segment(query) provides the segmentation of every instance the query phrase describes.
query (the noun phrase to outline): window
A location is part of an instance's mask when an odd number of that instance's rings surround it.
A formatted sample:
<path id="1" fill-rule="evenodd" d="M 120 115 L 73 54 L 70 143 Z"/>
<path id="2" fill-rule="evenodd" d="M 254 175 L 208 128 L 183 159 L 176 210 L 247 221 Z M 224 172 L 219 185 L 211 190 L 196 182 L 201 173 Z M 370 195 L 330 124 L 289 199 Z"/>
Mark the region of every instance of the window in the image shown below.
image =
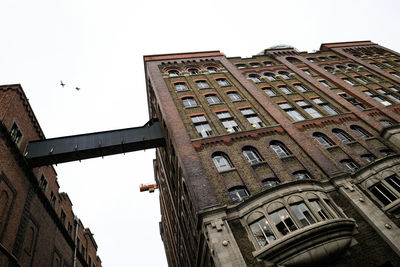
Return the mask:
<path id="1" fill-rule="evenodd" d="M 272 242 L 277 239 L 276 238 L 271 227 L 265 217 L 262 217 L 262 218 L 254 222 L 249 225 L 251 231 L 259 246 L 263 247 Z"/>
<path id="2" fill-rule="evenodd" d="M 194 98 L 192 97 L 184 97 L 186 98 L 182 98 L 183 104 L 186 108 L 195 107 L 197 106 L 197 104 Z"/>
<path id="3" fill-rule="evenodd" d="M 241 63 L 237 64 L 236 63 L 236 67 L 239 69 L 243 69 L 246 68 L 246 65 Z"/>
<path id="4" fill-rule="evenodd" d="M 303 85 L 301 84 L 293 84 L 293 85 L 297 90 L 301 92 L 306 92 L 310 90 Z"/>
<path id="5" fill-rule="evenodd" d="M 325 135 L 321 133 L 314 133 L 313 136 L 321 145 L 325 147 L 329 147 L 334 146 L 334 143 Z"/>
<path id="6" fill-rule="evenodd" d="M 307 102 L 303 100 L 298 100 L 300 101 L 296 101 L 296 104 L 303 108 L 303 110 L 307 113 L 313 118 L 319 118 L 323 116 L 313 107 Z"/>
<path id="7" fill-rule="evenodd" d="M 315 62 L 315 59 L 313 58 L 307 58 L 307 60 L 311 62 Z"/>
<path id="8" fill-rule="evenodd" d="M 381 103 L 382 105 L 387 106 L 391 105 L 391 103 L 390 102 L 385 100 L 381 97 L 377 95 L 378 94 L 372 92 L 368 90 L 362 92 L 364 93 L 372 98 L 377 101 Z"/>
<path id="9" fill-rule="evenodd" d="M 376 76 L 368 74 L 364 76 L 366 76 L 366 77 L 374 81 L 375 82 L 379 83 L 380 81 L 381 83 L 381 79 L 380 79 Z"/>
<path id="10" fill-rule="evenodd" d="M 261 77 L 259 75 L 255 74 L 250 74 L 249 77 L 253 82 L 258 83 L 262 82 L 261 79 Z"/>
<path id="11" fill-rule="evenodd" d="M 199 74 L 199 73 L 198 69 L 193 68 L 189 68 L 191 69 L 188 69 L 188 71 L 190 75 L 194 75 Z"/>
<path id="12" fill-rule="evenodd" d="M 62 209 L 61 212 L 60 219 L 63 225 L 65 224 L 66 215 L 64 211 Z"/>
<path id="13" fill-rule="evenodd" d="M 216 80 L 219 85 L 219 86 L 223 87 L 226 86 L 230 86 L 229 82 L 225 79 L 223 78 L 218 78 L 220 79 L 216 79 Z"/>
<path id="14" fill-rule="evenodd" d="M 359 83 L 364 84 L 366 84 L 370 82 L 366 79 L 362 77 L 358 76 L 354 77 L 354 79 L 356 79 Z"/>
<path id="15" fill-rule="evenodd" d="M 22 134 L 19 128 L 15 122 L 14 122 L 9 133 L 13 142 L 18 145 L 22 139 Z"/>
<path id="16" fill-rule="evenodd" d="M 280 103 L 282 104 L 277 104 L 295 121 L 301 121 L 306 119 L 296 110 L 288 103 Z"/>
<path id="17" fill-rule="evenodd" d="M 212 94 L 208 94 L 210 95 L 206 95 L 205 97 L 208 103 L 208 104 L 212 105 L 213 104 L 217 104 L 221 103 L 220 99 L 216 96 L 218 95 Z"/>
<path id="18" fill-rule="evenodd" d="M 280 233 L 281 235 L 285 235 L 289 233 L 298 229 L 289 214 L 285 208 L 282 208 L 270 214 L 269 214 L 275 226 Z"/>
<path id="19" fill-rule="evenodd" d="M 353 131 L 355 133 L 361 138 L 365 139 L 371 137 L 371 135 L 363 129 L 361 127 L 354 125 L 350 126 L 350 127 Z"/>
<path id="20" fill-rule="evenodd" d="M 344 159 L 346 160 L 342 160 L 339 162 L 342 166 L 343 167 L 347 170 L 351 172 L 353 172 L 357 171 L 359 167 L 358 166 L 355 162 L 350 159 Z"/>
<path id="21" fill-rule="evenodd" d="M 334 68 L 332 67 L 327 66 L 323 68 L 325 69 L 325 70 L 331 73 L 335 72 L 334 71 Z"/>
<path id="22" fill-rule="evenodd" d="M 228 190 L 229 196 L 230 199 L 232 203 L 237 203 L 243 201 L 245 197 L 249 196 L 248 192 L 247 192 L 246 188 L 242 187 L 235 187 L 237 188 L 232 188 Z"/>
<path id="23" fill-rule="evenodd" d="M 319 82 L 323 85 L 328 88 L 332 88 L 332 87 L 327 81 L 323 80 L 319 80 Z"/>
<path id="24" fill-rule="evenodd" d="M 290 74 L 284 71 L 279 71 L 278 74 L 280 75 L 285 79 L 290 79 L 289 75 Z"/>
<path id="25" fill-rule="evenodd" d="M 378 121 L 380 122 L 382 126 L 387 127 L 394 125 L 393 124 L 393 122 L 388 120 L 382 120 Z"/>
<path id="26" fill-rule="evenodd" d="M 280 158 L 286 157 L 290 155 L 292 155 L 291 154 L 287 148 L 286 148 L 284 144 L 278 141 L 272 141 L 270 144 L 270 146 L 278 156 Z"/>
<path id="27" fill-rule="evenodd" d="M 174 84 L 176 91 L 187 91 L 188 89 L 187 85 L 185 85 L 187 84 L 183 82 L 179 82 Z"/>
<path id="28" fill-rule="evenodd" d="M 386 182 L 396 191 L 398 192 L 396 193 L 400 193 L 400 180 L 399 176 L 395 175 L 393 175 L 389 177 L 384 180 Z"/>
<path id="29" fill-rule="evenodd" d="M 229 133 L 236 132 L 241 130 L 240 128 L 232 117 L 229 112 L 225 112 L 225 111 L 223 112 L 219 112 L 217 113 L 217 117 L 218 117 L 225 128 Z"/>
<path id="30" fill-rule="evenodd" d="M 72 226 L 70 222 L 68 222 L 68 233 L 71 237 L 72 233 Z"/>
<path id="31" fill-rule="evenodd" d="M 392 94 L 381 88 L 375 90 L 381 94 L 386 95 L 386 97 L 390 98 L 392 100 L 397 103 L 400 103 L 400 98 L 395 95 Z"/>
<path id="32" fill-rule="evenodd" d="M 336 110 L 323 100 L 320 98 L 314 98 L 312 101 L 317 104 L 323 109 L 330 115 L 336 115 L 339 113 Z"/>
<path id="33" fill-rule="evenodd" d="M 395 77 L 400 79 L 400 74 L 395 72 L 390 72 L 391 75 Z"/>
<path id="34" fill-rule="evenodd" d="M 343 81 L 353 86 L 356 84 L 351 80 L 348 78 L 342 78 Z"/>
<path id="35" fill-rule="evenodd" d="M 242 99 L 240 95 L 236 92 L 229 92 L 227 93 L 228 97 L 232 100 L 231 101 L 235 102 L 236 101 L 241 101 Z"/>
<path id="36" fill-rule="evenodd" d="M 318 57 L 319 60 L 322 61 L 322 62 L 327 60 L 327 58 L 325 57 Z"/>
<path id="37" fill-rule="evenodd" d="M 249 63 L 251 67 L 255 68 L 260 67 L 260 64 L 257 62 L 252 62 L 250 63 Z"/>
<path id="38" fill-rule="evenodd" d="M 221 152 L 217 152 L 213 154 L 212 158 L 215 165 L 218 171 L 220 172 L 232 169 L 233 167 L 233 166 L 229 159 L 227 155 Z"/>
<path id="39" fill-rule="evenodd" d="M 371 193 L 385 206 L 389 204 L 398 199 L 398 198 L 384 183 L 380 182 L 368 188 Z"/>
<path id="40" fill-rule="evenodd" d="M 275 81 L 276 79 L 275 80 L 275 75 L 273 73 L 269 73 L 267 72 L 263 74 L 269 81 Z"/>
<path id="41" fill-rule="evenodd" d="M 319 200 L 311 200 L 309 201 L 314 211 L 324 220 L 326 220 L 330 218 L 330 217 L 327 212 L 323 209 L 321 204 Z"/>
<path id="42" fill-rule="evenodd" d="M 363 104 L 354 98 L 345 93 L 339 93 L 341 94 L 337 94 L 340 96 L 350 103 L 356 107 L 361 110 L 365 110 L 367 107 Z"/>
<path id="43" fill-rule="evenodd" d="M 311 70 L 308 69 L 302 69 L 304 73 L 305 73 L 310 76 L 314 75 L 309 71 Z"/>
<path id="44" fill-rule="evenodd" d="M 210 73 L 216 73 L 217 71 L 218 70 L 214 67 L 207 67 L 207 71 Z"/>
<path id="45" fill-rule="evenodd" d="M 262 183 L 262 187 L 266 188 L 267 187 L 271 187 L 276 185 L 280 183 L 280 180 L 278 178 L 274 177 L 275 178 L 268 178 L 263 180 Z"/>
<path id="46" fill-rule="evenodd" d="M 364 154 L 366 155 L 362 155 L 361 158 L 365 163 L 370 163 L 376 160 L 376 157 L 374 155 L 370 154 Z"/>
<path id="47" fill-rule="evenodd" d="M 199 89 L 205 89 L 210 88 L 209 83 L 208 85 L 207 81 L 203 80 L 198 80 L 200 81 L 196 81 L 196 83 Z"/>
<path id="48" fill-rule="evenodd" d="M 293 173 L 293 176 L 295 180 L 298 180 L 311 179 L 311 177 L 307 171 L 297 171 Z"/>
<path id="49" fill-rule="evenodd" d="M 246 117 L 247 121 L 255 128 L 258 128 L 266 126 L 264 124 L 254 111 L 250 108 L 245 108 L 240 110 L 244 117 Z"/>
<path id="50" fill-rule="evenodd" d="M 351 137 L 346 133 L 343 131 L 339 129 L 333 129 L 332 131 L 336 136 L 339 139 L 344 143 L 349 143 L 353 141 Z"/>
<path id="51" fill-rule="evenodd" d="M 212 130 L 207 121 L 204 115 L 200 115 L 196 116 L 192 116 L 191 119 L 200 137 L 205 137 L 212 136 L 213 134 Z"/>
<path id="52" fill-rule="evenodd" d="M 292 211 L 296 217 L 300 222 L 302 227 L 304 227 L 312 224 L 316 222 L 315 218 L 313 216 L 307 207 L 303 202 L 301 202 L 299 203 L 290 205 L 290 207 Z"/>
<path id="53" fill-rule="evenodd" d="M 384 149 L 380 150 L 380 153 L 385 156 L 389 156 L 394 154 L 394 151 L 391 149 L 385 148 L 387 149 Z"/>
<path id="54" fill-rule="evenodd" d="M 265 87 L 261 89 L 269 96 L 275 96 L 277 95 L 275 91 L 269 87 Z"/>
<path id="55" fill-rule="evenodd" d="M 399 92 L 400 90 L 398 87 L 393 86 L 389 86 L 388 89 L 392 90 L 394 92 Z"/>
<path id="56" fill-rule="evenodd" d="M 43 174 L 42 174 L 40 179 L 39 186 L 41 189 L 42 190 L 45 192 L 47 188 L 48 183 L 46 179 Z"/>
<path id="57" fill-rule="evenodd" d="M 249 163 L 252 164 L 258 163 L 263 161 L 261 157 L 256 149 L 252 147 L 244 147 L 242 151 L 243 154 Z"/>
<path id="58" fill-rule="evenodd" d="M 263 62 L 265 66 L 273 66 L 273 63 L 270 61 L 265 61 Z"/>
<path id="59" fill-rule="evenodd" d="M 54 193 L 52 192 L 54 191 L 51 191 L 50 198 L 50 202 L 53 208 L 55 208 L 56 202 L 56 197 Z"/>
<path id="60" fill-rule="evenodd" d="M 179 76 L 179 72 L 176 70 L 170 70 L 169 72 L 168 70 L 169 77 L 175 77 Z"/>
<path id="61" fill-rule="evenodd" d="M 277 87 L 285 94 L 290 94 L 294 93 L 287 87 L 288 86 L 282 85 Z"/>

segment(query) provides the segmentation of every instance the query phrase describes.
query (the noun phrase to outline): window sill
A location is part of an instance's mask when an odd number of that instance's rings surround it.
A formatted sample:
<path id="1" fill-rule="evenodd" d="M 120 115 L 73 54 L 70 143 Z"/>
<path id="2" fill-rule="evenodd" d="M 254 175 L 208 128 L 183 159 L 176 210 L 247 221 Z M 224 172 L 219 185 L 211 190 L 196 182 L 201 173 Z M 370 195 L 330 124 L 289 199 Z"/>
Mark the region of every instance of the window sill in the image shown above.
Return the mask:
<path id="1" fill-rule="evenodd" d="M 231 172 L 236 171 L 236 168 L 231 168 L 226 170 L 220 171 L 219 172 L 220 174 L 227 173 Z"/>
<path id="2" fill-rule="evenodd" d="M 384 211 L 389 213 L 393 213 L 398 209 L 400 208 L 400 198 L 387 205 L 384 207 L 383 208 Z"/>

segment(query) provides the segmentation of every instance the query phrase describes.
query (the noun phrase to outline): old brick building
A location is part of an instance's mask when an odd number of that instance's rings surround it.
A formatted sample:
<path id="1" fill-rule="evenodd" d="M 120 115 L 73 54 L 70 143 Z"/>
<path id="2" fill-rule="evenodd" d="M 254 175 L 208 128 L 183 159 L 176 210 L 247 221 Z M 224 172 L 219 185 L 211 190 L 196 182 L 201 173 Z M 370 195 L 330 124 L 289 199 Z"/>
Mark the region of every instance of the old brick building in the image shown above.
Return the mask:
<path id="1" fill-rule="evenodd" d="M 161 214 L 160 230 L 170 266 L 322 266 L 400 266 L 400 134 L 400 54 L 369 41 L 323 44 L 316 53 L 300 52 L 290 46 L 278 46 L 267 49 L 250 58 L 228 58 L 218 51 L 144 56 L 150 118 L 160 120 L 166 139 L 166 146 L 157 149 L 154 167 L 156 180 L 160 190 Z"/>
<path id="2" fill-rule="evenodd" d="M 33 168 L 29 167 L 24 158 L 25 149 L 28 141 L 43 139 L 44 135 L 20 85 L 5 85 L 0 87 L 0 266 L 34 266 L 71 267 L 76 266 L 101 267 L 101 261 L 97 254 L 97 245 L 89 228 L 85 228 L 81 221 L 74 215 L 71 202 L 67 194 L 59 191 L 59 186 L 57 182 L 57 174 L 52 166 Z"/>

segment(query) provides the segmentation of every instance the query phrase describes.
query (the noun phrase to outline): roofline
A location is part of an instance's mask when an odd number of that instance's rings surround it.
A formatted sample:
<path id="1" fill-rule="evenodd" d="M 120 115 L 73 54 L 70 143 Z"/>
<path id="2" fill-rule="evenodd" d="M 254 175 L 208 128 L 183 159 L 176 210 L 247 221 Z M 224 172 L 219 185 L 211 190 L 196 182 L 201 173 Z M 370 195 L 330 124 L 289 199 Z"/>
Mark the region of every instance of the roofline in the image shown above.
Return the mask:
<path id="1" fill-rule="evenodd" d="M 331 48 L 342 47 L 356 46 L 365 45 L 375 45 L 377 44 L 369 40 L 365 40 L 363 41 L 350 41 L 344 42 L 326 43 L 322 43 L 320 47 L 320 50 L 327 50 Z"/>
<path id="2" fill-rule="evenodd" d="M 165 60 L 170 59 L 180 59 L 189 58 L 200 57 L 219 56 L 223 56 L 225 55 L 218 50 L 214 50 L 212 51 L 191 52 L 180 53 L 160 54 L 149 55 L 145 55 L 143 56 L 144 62 L 149 61 Z"/>

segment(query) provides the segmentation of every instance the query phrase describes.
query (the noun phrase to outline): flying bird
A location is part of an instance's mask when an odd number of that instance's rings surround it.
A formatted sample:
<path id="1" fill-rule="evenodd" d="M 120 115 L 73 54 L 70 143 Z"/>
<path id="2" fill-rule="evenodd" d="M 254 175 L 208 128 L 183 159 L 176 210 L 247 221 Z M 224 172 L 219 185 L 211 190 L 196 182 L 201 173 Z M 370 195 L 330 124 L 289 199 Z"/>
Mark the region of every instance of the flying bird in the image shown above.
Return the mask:
<path id="1" fill-rule="evenodd" d="M 63 88 L 66 84 L 65 85 L 61 79 L 60 84 Z"/>
<path id="2" fill-rule="evenodd" d="M 81 89 L 79 87 L 75 87 L 75 89 L 79 91 Z"/>

